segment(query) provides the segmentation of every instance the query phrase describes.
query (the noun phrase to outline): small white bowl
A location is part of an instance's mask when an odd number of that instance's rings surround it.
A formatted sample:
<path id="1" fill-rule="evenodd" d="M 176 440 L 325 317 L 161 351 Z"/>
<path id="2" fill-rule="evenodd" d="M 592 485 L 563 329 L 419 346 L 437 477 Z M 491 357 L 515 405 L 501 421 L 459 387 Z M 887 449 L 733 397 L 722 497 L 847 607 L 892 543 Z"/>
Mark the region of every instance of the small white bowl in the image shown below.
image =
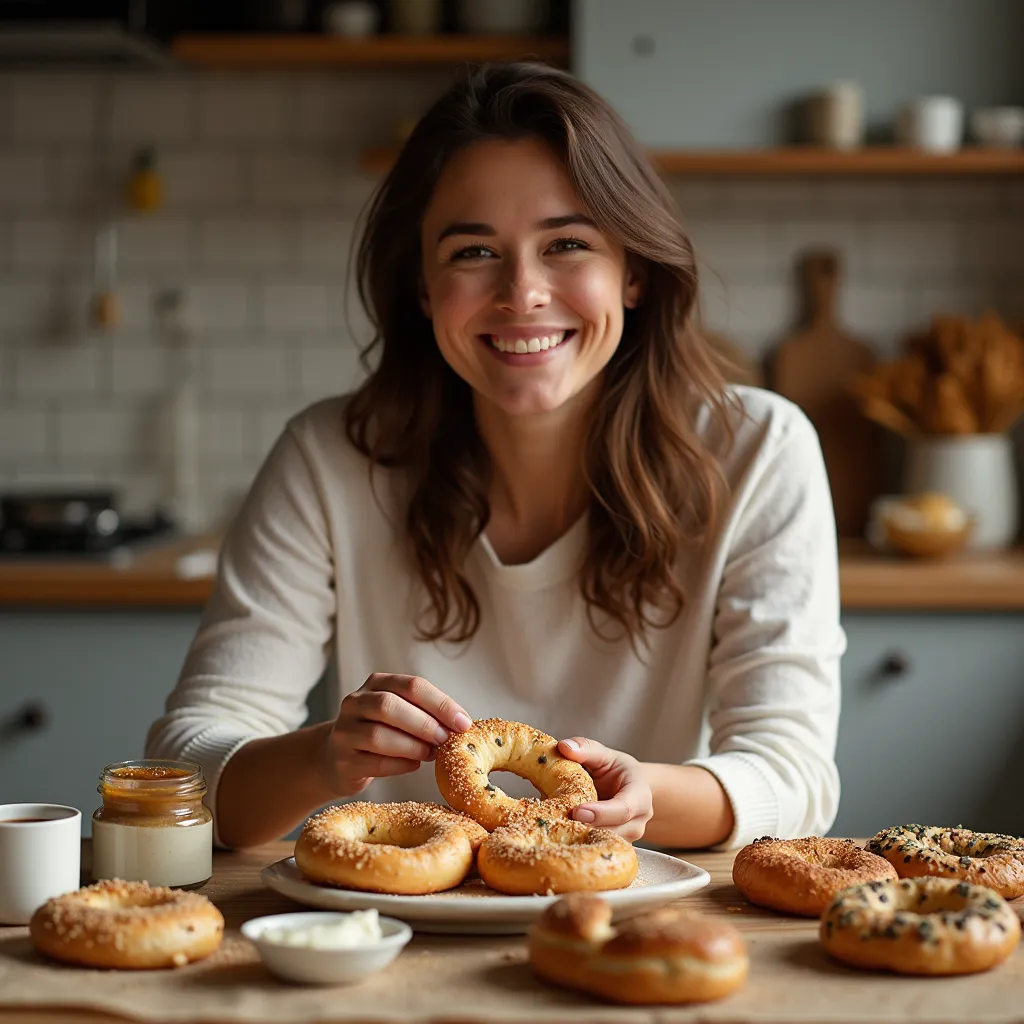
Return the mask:
<path id="1" fill-rule="evenodd" d="M 381 916 L 379 920 L 383 938 L 374 944 L 350 948 L 324 949 L 285 945 L 265 939 L 262 933 L 271 928 L 291 928 L 331 922 L 349 916 L 345 913 L 319 912 L 290 913 L 256 918 L 243 923 L 241 933 L 255 944 L 265 965 L 273 972 L 288 980 L 313 984 L 353 984 L 388 966 L 412 938 L 412 930 L 408 924 L 393 918 Z"/>
<path id="2" fill-rule="evenodd" d="M 981 145 L 1003 148 L 1019 147 L 1024 141 L 1024 107 L 995 107 L 975 109 L 971 115 L 971 129 Z"/>

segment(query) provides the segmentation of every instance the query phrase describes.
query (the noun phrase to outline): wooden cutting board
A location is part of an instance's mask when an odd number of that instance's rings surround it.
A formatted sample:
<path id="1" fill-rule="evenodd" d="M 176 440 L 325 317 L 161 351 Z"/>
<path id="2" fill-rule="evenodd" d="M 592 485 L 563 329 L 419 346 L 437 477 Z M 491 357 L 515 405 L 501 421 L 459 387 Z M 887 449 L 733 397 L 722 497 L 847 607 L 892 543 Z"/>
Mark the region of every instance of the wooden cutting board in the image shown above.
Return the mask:
<path id="1" fill-rule="evenodd" d="M 772 361 L 771 387 L 803 408 L 818 431 L 831 487 L 839 535 L 863 536 L 872 499 L 879 493 L 881 466 L 881 436 L 875 425 L 862 416 L 847 388 L 857 373 L 871 371 L 876 361 L 870 346 L 841 329 L 836 311 L 841 262 L 837 251 L 815 250 L 801 257 L 799 277 L 805 306 L 804 327 L 781 342 Z"/>

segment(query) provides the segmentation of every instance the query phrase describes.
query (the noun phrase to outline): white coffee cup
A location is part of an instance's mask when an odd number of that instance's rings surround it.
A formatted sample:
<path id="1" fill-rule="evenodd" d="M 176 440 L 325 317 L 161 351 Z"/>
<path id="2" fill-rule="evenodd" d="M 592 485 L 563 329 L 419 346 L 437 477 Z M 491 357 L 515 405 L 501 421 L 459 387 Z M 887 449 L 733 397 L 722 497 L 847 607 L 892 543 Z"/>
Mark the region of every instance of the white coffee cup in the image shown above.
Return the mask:
<path id="1" fill-rule="evenodd" d="M 22 925 L 28 923 L 34 911 L 49 899 L 80 888 L 81 829 L 82 817 L 78 809 L 63 805 L 39 803 L 0 803 L 0 925 Z"/>
<path id="2" fill-rule="evenodd" d="M 955 98 L 942 96 L 926 96 L 908 104 L 901 110 L 898 122 L 899 141 L 905 145 L 931 152 L 951 152 L 960 148 L 962 142 L 964 113 L 963 105 Z"/>

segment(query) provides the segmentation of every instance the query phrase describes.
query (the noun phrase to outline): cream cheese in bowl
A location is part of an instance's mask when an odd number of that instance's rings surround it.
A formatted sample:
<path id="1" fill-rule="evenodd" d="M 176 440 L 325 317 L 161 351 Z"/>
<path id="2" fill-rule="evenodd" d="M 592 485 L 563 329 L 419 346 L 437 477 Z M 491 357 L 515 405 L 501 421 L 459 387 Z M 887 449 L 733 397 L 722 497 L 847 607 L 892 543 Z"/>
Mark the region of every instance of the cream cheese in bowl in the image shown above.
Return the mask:
<path id="1" fill-rule="evenodd" d="M 328 920 L 317 920 L 309 923 L 287 924 L 269 927 L 262 932 L 261 937 L 264 941 L 281 945 L 314 949 L 348 949 L 377 944 L 384 938 L 380 924 L 378 911 L 374 908 L 339 915 L 321 914 L 316 916 Z"/>
<path id="2" fill-rule="evenodd" d="M 284 914 L 252 919 L 241 926 L 242 934 L 255 944 L 265 965 L 273 972 L 289 980 L 314 984 L 350 984 L 361 980 L 389 965 L 412 938 L 412 930 L 408 924 L 393 918 L 380 916 L 375 908 L 344 913 L 319 911 Z"/>

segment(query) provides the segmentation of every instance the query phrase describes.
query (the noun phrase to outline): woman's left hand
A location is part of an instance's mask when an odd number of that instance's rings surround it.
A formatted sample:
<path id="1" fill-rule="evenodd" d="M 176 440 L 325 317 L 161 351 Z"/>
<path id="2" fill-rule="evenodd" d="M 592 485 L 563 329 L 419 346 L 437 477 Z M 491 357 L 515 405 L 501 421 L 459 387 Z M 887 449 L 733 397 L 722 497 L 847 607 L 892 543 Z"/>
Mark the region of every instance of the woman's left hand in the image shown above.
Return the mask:
<path id="1" fill-rule="evenodd" d="M 639 761 L 630 755 L 607 747 L 600 743 L 583 737 L 575 737 L 559 741 L 558 749 L 561 755 L 584 766 L 593 778 L 600 802 L 584 804 L 573 810 L 572 817 L 577 821 L 611 829 L 627 840 L 635 841 L 643 836 L 647 823 L 653 815 L 653 801 L 651 788 Z"/>

